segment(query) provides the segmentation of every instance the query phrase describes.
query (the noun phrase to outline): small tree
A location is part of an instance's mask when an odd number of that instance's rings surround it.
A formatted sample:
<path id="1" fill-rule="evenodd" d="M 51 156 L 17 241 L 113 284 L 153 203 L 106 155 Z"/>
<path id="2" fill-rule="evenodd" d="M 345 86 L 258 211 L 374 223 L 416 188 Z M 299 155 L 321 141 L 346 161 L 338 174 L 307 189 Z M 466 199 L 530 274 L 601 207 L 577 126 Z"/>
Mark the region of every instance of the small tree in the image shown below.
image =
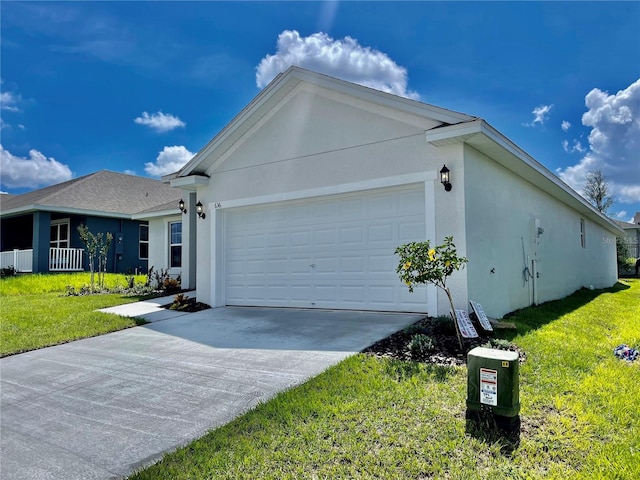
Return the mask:
<path id="1" fill-rule="evenodd" d="M 446 284 L 448 277 L 455 271 L 462 269 L 469 259 L 463 257 L 458 257 L 452 236 L 445 238 L 444 243 L 432 248 L 429 241 L 408 243 L 400 246 L 395 250 L 395 254 L 401 257 L 396 271 L 401 279 L 409 288 L 409 292 L 413 292 L 415 286 L 425 284 L 432 284 L 443 290 L 447 295 L 451 309 L 451 313 L 460 347 L 462 350 L 462 340 L 459 329 L 455 320 L 455 309 L 450 291 Z"/>
<path id="2" fill-rule="evenodd" d="M 597 210 L 606 215 L 607 211 L 613 204 L 613 199 L 609 194 L 608 185 L 605 178 L 600 169 L 587 173 L 586 183 L 583 192 L 584 196 Z"/>
<path id="3" fill-rule="evenodd" d="M 102 232 L 97 235 L 98 243 L 98 282 L 101 289 L 104 289 L 104 284 L 105 274 L 107 270 L 107 266 L 108 252 L 113 239 L 113 235 L 108 231 L 103 242 Z"/>
<path id="4" fill-rule="evenodd" d="M 103 238 L 103 233 L 99 233 L 94 235 L 85 224 L 80 224 L 77 229 L 81 239 L 85 245 L 85 249 L 87 253 L 90 272 L 91 294 L 95 289 L 95 262 L 97 256 L 98 262 L 98 283 L 100 288 L 104 288 L 104 276 L 103 272 L 106 271 L 106 261 L 109 248 L 113 237 L 111 233 L 107 233 L 106 238 L 106 242 Z"/>

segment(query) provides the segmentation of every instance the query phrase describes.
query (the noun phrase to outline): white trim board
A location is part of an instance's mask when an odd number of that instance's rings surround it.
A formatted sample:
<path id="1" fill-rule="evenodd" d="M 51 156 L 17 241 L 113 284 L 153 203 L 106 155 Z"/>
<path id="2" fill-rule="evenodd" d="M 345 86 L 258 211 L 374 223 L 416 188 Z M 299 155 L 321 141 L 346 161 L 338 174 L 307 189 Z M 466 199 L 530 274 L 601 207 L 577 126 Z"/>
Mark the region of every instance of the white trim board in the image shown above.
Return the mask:
<path id="1" fill-rule="evenodd" d="M 208 204 L 209 210 L 233 208 L 295 200 L 299 200 L 355 192 L 407 185 L 434 181 L 438 179 L 438 173 L 435 170 L 409 174 L 335 185 L 324 187 L 251 197 L 223 201 L 223 200 L 213 201 Z"/>

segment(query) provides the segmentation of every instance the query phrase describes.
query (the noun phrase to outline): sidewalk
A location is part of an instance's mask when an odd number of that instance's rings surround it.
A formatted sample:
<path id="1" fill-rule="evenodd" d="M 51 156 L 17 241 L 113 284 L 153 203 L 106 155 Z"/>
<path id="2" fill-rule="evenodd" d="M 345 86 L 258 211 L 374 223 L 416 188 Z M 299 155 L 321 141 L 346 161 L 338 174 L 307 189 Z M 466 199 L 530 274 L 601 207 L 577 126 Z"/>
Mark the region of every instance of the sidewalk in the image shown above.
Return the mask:
<path id="1" fill-rule="evenodd" d="M 138 302 L 100 309 L 100 312 L 116 314 L 127 317 L 142 318 L 151 323 L 164 320 L 180 317 L 188 314 L 189 312 L 170 310 L 161 306 L 171 304 L 174 300 L 175 295 L 170 296 L 160 297 Z M 195 291 L 188 291 L 183 293 L 190 298 L 195 295 Z"/>

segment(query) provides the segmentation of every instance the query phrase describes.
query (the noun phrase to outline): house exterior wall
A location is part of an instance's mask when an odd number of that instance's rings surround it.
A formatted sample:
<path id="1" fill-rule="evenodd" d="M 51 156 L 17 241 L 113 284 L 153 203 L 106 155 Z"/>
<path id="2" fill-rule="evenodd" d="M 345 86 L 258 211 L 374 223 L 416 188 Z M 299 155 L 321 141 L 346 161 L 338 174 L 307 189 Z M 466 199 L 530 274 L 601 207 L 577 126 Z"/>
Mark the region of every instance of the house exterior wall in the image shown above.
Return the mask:
<path id="1" fill-rule="evenodd" d="M 510 172 L 470 146 L 464 146 L 466 226 L 469 298 L 480 302 L 489 316 L 500 317 L 506 313 L 533 304 L 561 298 L 583 287 L 603 288 L 612 286 L 617 281 L 615 235 L 572 208 L 550 196 L 522 178 Z M 581 245 L 581 218 L 585 227 L 585 244 Z M 545 231 L 538 236 L 537 225 Z"/>
<path id="2" fill-rule="evenodd" d="M 147 268 L 147 260 L 139 259 L 139 225 L 144 222 L 132 220 L 92 216 L 71 216 L 71 248 L 85 248 L 79 236 L 77 228 L 81 223 L 88 227 L 90 232 L 96 235 L 100 233 L 110 233 L 114 236 L 108 253 L 107 266 L 108 271 L 113 273 L 146 272 Z M 89 269 L 85 255 L 85 270 Z"/>
<path id="3" fill-rule="evenodd" d="M 109 272 L 124 273 L 137 270 L 146 273 L 147 261 L 139 258 L 139 225 L 144 222 L 104 217 L 79 215 L 63 213 L 38 211 L 34 213 L 2 220 L 2 251 L 16 249 L 34 249 L 33 272 L 49 272 L 50 225 L 52 221 L 69 219 L 69 248 L 85 248 L 84 244 L 81 239 L 77 229 L 80 224 L 86 225 L 93 234 L 111 232 L 114 238 L 108 254 L 107 268 Z M 86 254 L 83 263 L 86 271 L 90 270 Z"/>
<path id="4" fill-rule="evenodd" d="M 434 121 L 415 117 L 318 88 L 298 90 L 274 112 L 264 118 L 240 141 L 233 145 L 206 173 L 210 178 L 208 187 L 198 189 L 197 197 L 206 207 L 208 228 L 198 227 L 197 295 L 199 300 L 218 307 L 224 304 L 223 281 L 223 253 L 224 212 L 227 208 L 341 193 L 400 184 L 425 183 L 427 226 L 425 237 L 440 243 L 445 236 L 453 234 L 463 255 L 465 250 L 464 223 L 464 202 L 458 204 L 465 192 L 461 189 L 446 193 L 439 184 L 437 173 L 444 163 L 462 180 L 462 147 L 437 148 L 425 142 L 424 131 L 438 124 Z M 458 272 L 452 282 L 456 301 L 466 301 L 466 272 Z M 446 313 L 449 309 L 445 295 L 437 295 L 437 313 Z M 428 297 L 436 301 L 435 289 L 430 287 Z M 434 314 L 436 306 L 435 302 L 429 313 Z"/>
<path id="5" fill-rule="evenodd" d="M 621 243 L 622 243 L 625 250 L 625 255 L 632 258 L 640 259 L 640 225 L 636 225 L 633 227 L 623 227 L 625 232 L 624 236 L 620 238 Z"/>
<path id="6" fill-rule="evenodd" d="M 181 275 L 183 269 L 177 268 L 169 268 L 169 224 L 173 222 L 181 222 L 184 220 L 182 215 L 172 215 L 148 219 L 149 228 L 149 255 L 148 264 L 149 268 L 153 267 L 156 272 L 162 269 L 167 269 L 172 277 L 177 277 Z M 183 243 L 186 237 L 184 233 L 184 224 L 183 227 Z"/>

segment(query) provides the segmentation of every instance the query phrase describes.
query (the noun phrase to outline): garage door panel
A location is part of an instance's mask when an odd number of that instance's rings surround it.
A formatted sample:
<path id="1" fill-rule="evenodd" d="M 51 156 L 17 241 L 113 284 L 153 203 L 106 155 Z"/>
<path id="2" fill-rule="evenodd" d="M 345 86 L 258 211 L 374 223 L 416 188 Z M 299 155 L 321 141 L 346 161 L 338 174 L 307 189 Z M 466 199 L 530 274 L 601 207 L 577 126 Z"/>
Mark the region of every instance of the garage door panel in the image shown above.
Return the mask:
<path id="1" fill-rule="evenodd" d="M 268 271 L 270 275 L 286 274 L 288 271 L 288 259 L 278 258 L 280 259 L 272 259 L 268 261 Z"/>
<path id="2" fill-rule="evenodd" d="M 394 271 L 396 266 L 396 260 L 395 256 L 391 256 L 388 254 L 374 254 L 370 256 L 369 255 L 368 274 L 381 274 L 386 275 L 390 271 Z"/>
<path id="3" fill-rule="evenodd" d="M 399 282 L 395 269 L 397 261 L 393 252 L 398 244 L 425 239 L 424 189 L 420 185 L 261 206 L 227 211 L 225 215 L 225 279 L 226 303 L 230 305 L 248 305 L 424 311 L 426 307 L 426 289 L 422 294 L 407 296 L 407 288 Z"/>
<path id="4" fill-rule="evenodd" d="M 343 274 L 361 273 L 364 271 L 365 261 L 362 255 L 353 256 L 349 255 L 343 255 L 340 259 L 340 265 L 339 272 Z"/>
<path id="5" fill-rule="evenodd" d="M 345 227 L 339 229 L 340 233 L 340 242 L 342 246 L 350 244 L 355 244 L 359 245 L 363 241 L 364 237 L 364 226 L 353 226 L 351 227 Z"/>
<path id="6" fill-rule="evenodd" d="M 289 263 L 289 273 L 294 274 L 301 274 L 308 275 L 311 268 L 310 258 L 306 257 L 301 258 L 292 258 Z"/>
<path id="7" fill-rule="evenodd" d="M 336 242 L 337 235 L 335 227 L 330 229 L 324 229 L 318 230 L 314 232 L 314 245 L 320 247 L 333 246 L 337 245 L 337 240 Z"/>
<path id="8" fill-rule="evenodd" d="M 376 286 L 371 286 L 369 290 L 370 294 L 370 302 L 375 305 L 384 305 L 391 306 L 395 304 L 395 288 L 391 286 L 387 285 L 380 285 Z"/>

